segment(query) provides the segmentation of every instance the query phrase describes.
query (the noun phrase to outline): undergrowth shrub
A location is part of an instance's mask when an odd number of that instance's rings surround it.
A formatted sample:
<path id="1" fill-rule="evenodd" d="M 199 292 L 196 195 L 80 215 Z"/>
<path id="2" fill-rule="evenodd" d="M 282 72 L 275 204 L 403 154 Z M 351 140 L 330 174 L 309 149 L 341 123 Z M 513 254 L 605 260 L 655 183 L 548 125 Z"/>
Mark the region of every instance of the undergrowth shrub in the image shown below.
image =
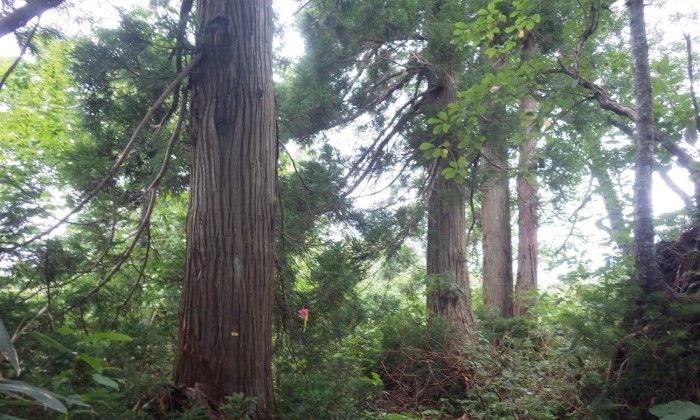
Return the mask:
<path id="1" fill-rule="evenodd" d="M 382 381 L 374 370 L 378 344 L 377 331 L 368 326 L 358 328 L 350 335 L 339 341 L 328 340 L 320 344 L 310 343 L 311 339 L 307 340 L 305 347 L 289 345 L 286 353 L 278 355 L 276 393 L 278 414 L 281 419 L 294 419 L 360 418 L 362 412 L 370 409 L 369 400 L 382 391 Z"/>
<path id="2" fill-rule="evenodd" d="M 700 404 L 700 302 L 675 302 L 668 307 L 666 315 L 653 316 L 640 320 L 623 339 L 616 343 L 608 373 L 609 383 L 608 393 L 611 400 L 618 404 L 620 414 L 635 418 L 645 418 L 649 408 L 655 404 L 666 403 L 676 400 L 685 400 Z"/>
<path id="3" fill-rule="evenodd" d="M 586 410 L 579 396 L 582 365 L 577 357 L 569 351 L 572 337 L 565 329 L 557 325 L 552 314 L 554 297 L 544 296 L 539 308 L 532 309 L 530 318 L 499 319 L 489 307 L 476 305 L 477 325 L 474 342 L 454 346 L 453 337 L 439 321 L 429 327 L 405 315 L 389 320 L 384 330 L 383 351 L 379 361 L 379 370 L 384 382 L 385 390 L 380 412 L 386 411 L 426 418 L 454 418 L 466 415 L 474 419 L 522 418 L 545 419 L 586 417 Z M 549 318 L 542 316 L 541 311 L 547 311 Z"/>
<path id="4" fill-rule="evenodd" d="M 627 263 L 612 260 L 603 268 L 594 272 L 579 270 L 570 274 L 560 286 L 558 291 L 563 300 L 558 309 L 550 312 L 571 337 L 571 343 L 567 350 L 580 365 L 578 398 L 582 401 L 588 414 L 608 418 L 650 418 L 648 410 L 652 405 L 679 400 L 700 402 L 700 302 L 696 296 L 679 294 L 669 300 L 669 295 L 665 293 L 645 296 L 633 281 L 634 277 Z"/>
<path id="5" fill-rule="evenodd" d="M 351 376 L 341 372 L 318 372 L 310 374 L 291 374 L 282 379 L 278 391 L 277 406 L 280 419 L 298 420 L 313 418 L 359 418 L 362 412 L 368 408 L 365 401 L 370 397 L 381 391 L 381 381 L 376 373 L 368 377 L 360 376 Z"/>

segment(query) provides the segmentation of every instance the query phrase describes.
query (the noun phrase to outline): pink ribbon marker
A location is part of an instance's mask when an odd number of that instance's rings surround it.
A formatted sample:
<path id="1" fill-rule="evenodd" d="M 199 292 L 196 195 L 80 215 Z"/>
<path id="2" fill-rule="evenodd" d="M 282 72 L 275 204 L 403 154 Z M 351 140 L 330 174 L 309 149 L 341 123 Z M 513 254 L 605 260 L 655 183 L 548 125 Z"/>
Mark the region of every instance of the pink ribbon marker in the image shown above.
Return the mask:
<path id="1" fill-rule="evenodd" d="M 299 312 L 300 314 L 301 319 L 304 321 L 303 332 L 305 332 L 308 320 L 308 309 L 304 307 L 302 307 Z"/>

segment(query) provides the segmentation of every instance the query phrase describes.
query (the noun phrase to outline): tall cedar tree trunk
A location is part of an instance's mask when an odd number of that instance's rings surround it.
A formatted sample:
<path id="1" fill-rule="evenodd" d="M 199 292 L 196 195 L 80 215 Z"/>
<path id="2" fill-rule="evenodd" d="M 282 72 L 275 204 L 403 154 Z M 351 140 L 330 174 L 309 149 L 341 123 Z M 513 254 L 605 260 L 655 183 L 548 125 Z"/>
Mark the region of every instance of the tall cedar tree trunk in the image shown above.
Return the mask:
<path id="1" fill-rule="evenodd" d="M 511 239 L 511 221 L 508 164 L 508 147 L 506 143 L 507 135 L 504 122 L 500 120 L 506 110 L 501 106 L 495 106 L 482 121 L 483 130 L 486 141 L 481 148 L 481 157 L 479 169 L 482 177 L 481 194 L 481 215 L 483 268 L 483 300 L 485 304 L 495 307 L 500 317 L 513 317 L 513 255 Z M 496 72 L 501 70 L 505 63 L 501 58 L 487 60 Z"/>
<path id="2" fill-rule="evenodd" d="M 431 323 L 438 317 L 445 318 L 448 328 L 454 328 L 455 332 L 466 340 L 471 338 L 474 325 L 471 308 L 471 294 L 466 261 L 467 246 L 465 216 L 466 196 L 463 185 L 457 184 L 454 179 L 446 180 L 441 173 L 443 168 L 447 166 L 448 159 L 438 159 L 436 166 L 430 174 L 431 178 L 428 205 L 427 260 L 427 274 L 437 280 L 427 295 L 427 305 Z M 445 77 L 447 81 L 429 86 L 427 103 L 440 110 L 456 99 L 456 88 L 450 77 Z M 445 139 L 438 138 L 435 143 L 441 144 Z"/>
<path id="3" fill-rule="evenodd" d="M 634 218 L 633 227 L 635 250 L 635 265 L 638 282 L 645 292 L 652 292 L 664 289 L 664 284 L 655 254 L 652 203 L 651 198 L 654 155 L 654 126 L 652 110 L 652 103 L 651 80 L 648 55 L 648 48 L 645 30 L 644 9 L 643 0 L 626 0 L 629 14 L 629 21 L 634 70 L 635 99 L 637 110 L 636 127 L 637 131 L 635 165 L 634 202 Z"/>
<path id="4" fill-rule="evenodd" d="M 481 214 L 483 265 L 483 295 L 484 303 L 495 307 L 500 317 L 511 317 L 513 313 L 513 282 L 512 255 L 509 186 L 509 181 L 507 165 L 507 148 L 498 134 L 499 130 L 495 129 L 481 149 L 482 156 L 480 163 L 480 169 L 483 176 L 481 192 Z"/>
<path id="5" fill-rule="evenodd" d="M 174 382 L 199 389 L 215 402 L 232 393 L 241 393 L 257 399 L 257 418 L 275 418 L 271 362 L 271 336 L 273 285 L 275 272 L 274 251 L 274 191 L 276 148 L 276 132 L 271 59 L 273 26 L 271 0 L 228 1 L 224 0 L 199 0 L 197 6 L 197 47 L 205 55 L 192 76 L 191 131 L 191 171 L 185 275 L 181 305 Z"/>
<path id="6" fill-rule="evenodd" d="M 527 306 L 533 304 L 521 298 L 523 293 L 537 288 L 537 268 L 538 252 L 537 229 L 537 187 L 536 174 L 537 164 L 536 157 L 538 134 L 533 126 L 537 109 L 537 101 L 533 98 L 529 96 L 521 99 L 520 110 L 523 120 L 523 141 L 520 147 L 519 169 L 517 181 L 518 219 L 519 230 L 518 235 L 518 267 L 515 290 L 514 315 L 523 317 L 527 312 Z"/>

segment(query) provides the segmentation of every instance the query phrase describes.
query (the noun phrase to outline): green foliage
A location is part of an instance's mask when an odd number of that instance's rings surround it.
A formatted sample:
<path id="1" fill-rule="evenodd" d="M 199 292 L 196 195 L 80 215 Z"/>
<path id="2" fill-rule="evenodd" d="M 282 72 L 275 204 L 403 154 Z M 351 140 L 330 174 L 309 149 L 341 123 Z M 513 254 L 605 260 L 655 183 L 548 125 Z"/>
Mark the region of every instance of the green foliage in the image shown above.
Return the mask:
<path id="1" fill-rule="evenodd" d="M 225 416 L 227 416 L 233 419 L 247 420 L 253 418 L 255 413 L 257 402 L 256 398 L 250 398 L 241 393 L 234 393 L 234 394 L 226 396 L 225 401 L 219 407 L 220 412 Z"/>
<path id="2" fill-rule="evenodd" d="M 67 408 L 59 399 L 60 397 L 45 389 L 31 385 L 22 381 L 6 379 L 0 374 L 0 394 L 5 394 L 8 398 L 19 400 L 14 402 L 22 403 L 22 401 L 18 394 L 24 395 L 31 398 L 45 407 L 52 410 L 62 413 L 67 413 Z M 0 318 L 0 354 L 9 360 L 17 375 L 21 374 L 20 373 L 19 359 L 16 350 L 6 329 Z M 4 405 L 12 406 L 4 400 L 0 398 L 0 408 Z M 31 402 L 27 406 L 31 407 Z"/>
<path id="3" fill-rule="evenodd" d="M 68 411 L 64 404 L 60 402 L 56 395 L 44 389 L 33 386 L 21 381 L 4 379 L 0 379 L 0 393 L 8 395 L 11 398 L 17 398 L 17 394 L 21 394 L 29 397 L 47 408 L 64 414 Z"/>
<path id="4" fill-rule="evenodd" d="M 375 176 L 405 158 L 447 159 L 441 176 L 463 183 L 472 178 L 472 163 L 489 137 L 508 138 L 504 148 L 514 149 L 523 139 L 521 128 L 528 123 L 545 137 L 538 154 L 545 168 L 530 172 L 553 197 L 545 196 L 549 211 L 540 221 L 569 217 L 564 204 L 580 198 L 582 183 L 593 177 L 602 196 L 618 192 L 625 202 L 624 184 L 603 184 L 600 179 L 623 180 L 633 151 L 628 139 L 611 138 L 608 116 L 595 106 L 580 80 L 554 74 L 553 69 L 576 68 L 578 77 L 602 81 L 613 99 L 629 102 L 632 93 L 620 14 L 601 14 L 598 28 L 578 54 L 573 51 L 585 26 L 590 1 L 552 3 L 541 0 L 439 1 L 319 1 L 298 14 L 310 53 L 284 73 L 276 91 L 281 139 L 306 144 L 297 162 L 282 152 L 279 159 L 278 255 L 279 275 L 274 336 L 277 401 L 282 418 L 427 418 L 470 416 L 474 418 L 590 418 L 612 416 L 642 417 L 651 403 L 650 413 L 667 419 L 697 414 L 698 304 L 694 299 L 665 306 L 631 286 L 629 265 L 612 261 L 596 272 L 578 268 L 553 289 L 529 297 L 536 302 L 529 318 L 501 319 L 475 295 L 476 343 L 456 345 L 441 319 L 426 326 L 425 293 L 436 287 L 455 297 L 465 292 L 444 276 L 425 276 L 419 240 L 424 235 L 424 205 L 404 197 L 374 212 L 355 208 L 348 195 L 350 162 L 329 145 L 315 148 L 312 144 L 318 131 L 359 120 L 355 136 L 376 135 L 379 142 L 405 141 L 408 145 L 377 154 L 370 172 Z M 0 406 L 6 413 L 33 418 L 46 417 L 45 406 L 75 417 L 133 417 L 132 409 L 170 379 L 185 248 L 187 144 L 181 140 L 145 236 L 118 274 L 94 298 L 82 300 L 112 267 L 131 238 L 146 187 L 159 167 L 177 99 L 172 98 L 154 116 L 123 171 L 64 231 L 20 249 L 14 245 L 40 231 L 60 209 L 75 202 L 105 174 L 147 109 L 178 69 L 175 48 L 178 10 L 159 0 L 150 8 L 125 12 L 119 26 L 61 42 L 38 37 L 32 59 L 21 61 L 0 94 L 0 274 L 3 320 L 14 327 L 46 305 L 48 313 L 35 320 L 15 349 L 0 322 L 0 351 L 8 361 L 9 379 L 0 379 Z M 666 49 L 652 64 L 657 126 L 691 146 L 698 140 L 685 74 L 685 56 Z M 453 75 L 460 91 L 457 102 L 437 110 L 425 106 L 426 85 L 445 74 Z M 225 417 L 253 417 L 256 400 L 234 393 L 218 408 Z M 683 214 L 661 219 L 668 240 L 693 221 Z M 536 115 L 516 115 L 516 101 L 525 96 L 536 96 L 540 107 Z M 205 418 L 211 414 L 203 404 L 194 404 L 171 418 Z M 410 164 L 399 177 L 402 188 L 419 190 Z M 296 313 L 304 305 L 312 315 L 305 332 Z M 630 322 L 630 308 L 642 299 L 647 304 Z M 671 167 L 671 158 L 664 151 L 658 156 L 665 167 Z M 18 382 L 20 360 L 26 382 Z M 32 401 L 13 398 L 20 393 Z"/>
<path id="5" fill-rule="evenodd" d="M 282 419 L 307 419 L 311 417 L 318 418 L 359 418 L 362 411 L 366 406 L 365 400 L 381 391 L 381 382 L 376 373 L 372 372 L 367 376 L 354 375 L 349 377 L 346 370 L 340 370 L 333 373 L 329 372 L 304 375 L 287 375 L 278 390 L 279 394 L 277 402 L 279 412 Z"/>
<path id="6" fill-rule="evenodd" d="M 665 404 L 659 404 L 654 406 L 649 409 L 650 413 L 658 417 L 662 420 L 685 420 L 695 418 L 700 418 L 700 406 L 689 401 L 672 401 Z"/>
<path id="7" fill-rule="evenodd" d="M 579 418 L 587 411 L 577 395 L 580 391 L 577 377 L 581 371 L 575 356 L 565 351 L 570 339 L 566 331 L 547 318 L 555 315 L 553 307 L 547 305 L 544 297 L 533 310 L 535 318 L 506 320 L 490 315 L 487 307 L 481 306 L 477 313 L 478 329 L 476 343 L 464 345 L 455 353 L 449 334 L 438 321 L 429 328 L 425 327 L 418 314 L 404 314 L 391 319 L 384 330 L 383 351 L 380 362 L 386 393 L 383 409 L 425 417 L 458 418 L 465 413 L 474 418 Z"/>
<path id="8" fill-rule="evenodd" d="M 512 10 L 509 14 L 499 9 L 498 3 L 504 3 L 504 0 L 493 0 L 488 3 L 486 8 L 479 9 L 476 13 L 476 18 L 468 24 L 461 22 L 457 22 L 453 33 L 455 37 L 449 42 L 463 47 L 474 48 L 478 46 L 484 46 L 486 56 L 490 58 L 496 58 L 513 50 L 526 36 L 526 31 L 530 32 L 542 21 L 539 13 L 528 15 L 525 10 L 532 8 L 529 0 L 516 0 L 500 6 Z"/>

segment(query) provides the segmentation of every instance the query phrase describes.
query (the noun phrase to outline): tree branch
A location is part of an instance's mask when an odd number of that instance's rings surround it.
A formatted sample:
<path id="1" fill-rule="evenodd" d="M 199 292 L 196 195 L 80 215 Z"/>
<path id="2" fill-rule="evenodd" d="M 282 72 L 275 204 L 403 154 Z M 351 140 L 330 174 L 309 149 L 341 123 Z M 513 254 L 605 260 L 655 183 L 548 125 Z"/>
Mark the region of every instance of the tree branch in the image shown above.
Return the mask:
<path id="1" fill-rule="evenodd" d="M 14 250 L 25 246 L 47 235 L 64 223 L 71 217 L 77 213 L 108 184 L 128 156 L 131 150 L 136 143 L 142 131 L 144 130 L 154 113 L 174 90 L 178 88 L 181 82 L 191 71 L 194 67 L 202 58 L 202 54 L 198 53 L 193 58 L 184 70 L 180 72 L 155 102 L 151 108 L 146 114 L 139 125 L 111 168 L 99 184 L 94 187 L 70 212 L 49 228 L 44 231 L 39 233 L 27 240 L 8 248 Z"/>
<path id="2" fill-rule="evenodd" d="M 70 306 L 70 309 L 80 305 L 99 292 L 111 279 L 114 275 L 120 271 L 121 267 L 127 260 L 137 245 L 141 237 L 146 230 L 150 223 L 150 218 L 154 208 L 157 195 L 157 189 L 168 168 L 173 150 L 179 136 L 182 127 L 186 112 L 187 100 L 187 90 L 183 88 L 181 107 L 176 126 L 170 138 L 160 170 L 144 193 L 148 198 L 146 210 L 142 215 L 138 227 L 130 244 L 123 252 L 119 259 L 110 272 L 86 295 Z"/>
<path id="3" fill-rule="evenodd" d="M 40 20 L 40 16 L 36 22 L 32 30 L 26 40 L 18 56 L 12 64 L 7 70 L 0 81 L 0 91 L 4 85 L 9 77 L 21 60 L 29 46 L 31 41 L 35 34 L 39 26 Z"/>
<path id="4" fill-rule="evenodd" d="M 664 182 L 668 187 L 672 191 L 684 202 L 685 206 L 689 209 L 695 209 L 691 197 L 676 184 L 670 177 L 668 173 L 668 169 L 661 166 L 657 166 L 656 171 Z"/>
<path id="5" fill-rule="evenodd" d="M 33 18 L 39 16 L 48 10 L 57 7 L 66 1 L 64 0 L 27 0 L 25 5 L 0 18 L 0 38 L 22 27 Z"/>

